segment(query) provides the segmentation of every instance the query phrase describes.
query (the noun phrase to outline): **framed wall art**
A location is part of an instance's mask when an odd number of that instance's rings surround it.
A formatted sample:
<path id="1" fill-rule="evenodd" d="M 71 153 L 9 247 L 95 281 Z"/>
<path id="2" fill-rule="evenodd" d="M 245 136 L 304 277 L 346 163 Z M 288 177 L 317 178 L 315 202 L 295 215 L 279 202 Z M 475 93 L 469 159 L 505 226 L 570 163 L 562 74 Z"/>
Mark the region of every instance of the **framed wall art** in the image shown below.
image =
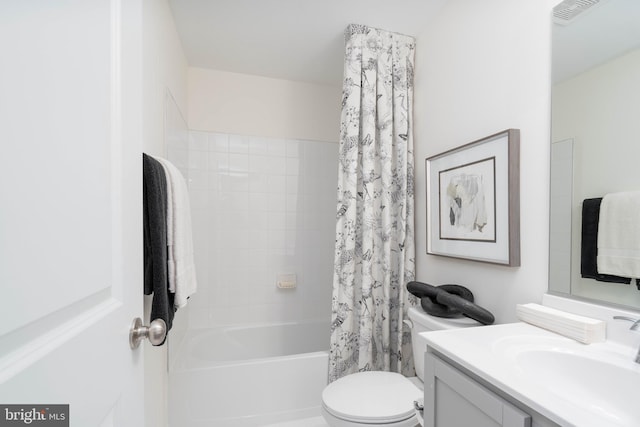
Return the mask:
<path id="1" fill-rule="evenodd" d="M 439 154 L 426 159 L 427 225 L 427 253 L 431 254 L 513 266 L 520 266 L 519 173 L 519 145 L 520 133 L 518 129 L 509 129 L 504 131 Z"/>

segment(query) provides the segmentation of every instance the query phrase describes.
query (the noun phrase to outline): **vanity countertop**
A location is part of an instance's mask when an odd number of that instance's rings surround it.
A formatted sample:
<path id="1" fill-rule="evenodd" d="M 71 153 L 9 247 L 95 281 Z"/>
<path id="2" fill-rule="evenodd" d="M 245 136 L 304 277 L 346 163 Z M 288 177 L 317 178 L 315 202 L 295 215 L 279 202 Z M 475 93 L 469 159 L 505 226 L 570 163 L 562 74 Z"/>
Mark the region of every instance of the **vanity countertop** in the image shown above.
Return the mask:
<path id="1" fill-rule="evenodd" d="M 541 415 L 562 426 L 593 427 L 637 427 L 640 423 L 640 406 L 636 403 L 637 388 L 640 383 L 640 364 L 633 363 L 636 349 L 613 342 L 584 344 L 523 322 L 482 327 L 428 332 L 422 333 L 429 347 L 488 383 L 496 387 Z"/>

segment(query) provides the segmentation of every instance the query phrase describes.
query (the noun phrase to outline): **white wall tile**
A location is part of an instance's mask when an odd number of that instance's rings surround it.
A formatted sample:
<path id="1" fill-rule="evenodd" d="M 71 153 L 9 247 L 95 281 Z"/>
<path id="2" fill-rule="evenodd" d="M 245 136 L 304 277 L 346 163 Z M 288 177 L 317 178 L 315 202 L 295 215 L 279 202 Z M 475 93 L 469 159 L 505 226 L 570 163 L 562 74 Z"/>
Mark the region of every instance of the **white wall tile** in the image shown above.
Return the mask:
<path id="1" fill-rule="evenodd" d="M 285 235 L 282 230 L 277 230 L 269 229 L 268 232 L 268 243 L 273 250 L 282 249 L 286 248 L 286 239 Z"/>
<path id="2" fill-rule="evenodd" d="M 266 190 L 270 193 L 278 193 L 285 194 L 286 190 L 286 179 L 285 175 L 267 175 L 266 180 L 267 180 L 268 190 Z"/>
<path id="3" fill-rule="evenodd" d="M 188 163 L 189 169 L 197 169 L 205 171 L 208 170 L 208 152 L 204 151 L 190 151 L 189 156 Z"/>
<path id="4" fill-rule="evenodd" d="M 250 192 L 248 196 L 248 210 L 251 212 L 263 212 L 267 211 L 267 208 L 269 196 L 266 192 L 257 192 L 259 193 Z"/>
<path id="5" fill-rule="evenodd" d="M 188 179 L 188 187 L 194 189 L 208 189 L 209 185 L 209 175 L 206 169 L 191 169 L 188 173 L 189 178 Z"/>
<path id="6" fill-rule="evenodd" d="M 269 250 L 268 241 L 268 231 L 264 228 L 257 230 L 253 230 L 249 227 L 250 233 L 250 248 L 260 250 Z M 253 260 L 247 260 L 248 264 L 253 264 Z"/>
<path id="7" fill-rule="evenodd" d="M 271 158 L 265 155 L 254 154 L 250 154 L 249 159 L 249 172 L 259 174 L 270 174 L 269 160 Z"/>
<path id="8" fill-rule="evenodd" d="M 249 230 L 249 213 L 245 211 L 230 211 L 228 212 L 219 212 L 217 216 L 216 215 L 217 220 L 218 230 Z"/>
<path id="9" fill-rule="evenodd" d="M 268 222 L 268 226 L 269 230 L 286 230 L 286 216 L 284 212 L 267 212 Z"/>
<path id="10" fill-rule="evenodd" d="M 289 212 L 297 212 L 298 208 L 298 199 L 297 195 L 293 194 L 286 194 L 286 211 Z"/>
<path id="11" fill-rule="evenodd" d="M 290 140 L 286 141 L 286 156 L 289 157 L 293 157 L 297 158 L 301 152 L 300 147 L 300 142 L 296 140 Z"/>
<path id="12" fill-rule="evenodd" d="M 267 155 L 282 157 L 286 156 L 286 141 L 278 139 L 269 139 L 267 145 Z"/>
<path id="13" fill-rule="evenodd" d="M 220 207 L 222 203 L 222 194 L 218 189 L 210 187 L 208 193 L 208 215 L 215 215 L 216 212 L 220 211 Z"/>
<path id="14" fill-rule="evenodd" d="M 209 151 L 216 151 L 223 152 L 225 153 L 229 151 L 229 135 L 225 134 L 217 133 L 209 133 L 208 136 Z"/>
<path id="15" fill-rule="evenodd" d="M 220 184 L 219 176 L 219 172 L 215 171 L 210 168 L 207 172 L 208 186 L 209 189 L 213 191 L 219 191 L 219 182 Z"/>
<path id="16" fill-rule="evenodd" d="M 264 210 L 249 210 L 248 214 L 249 220 L 248 229 L 255 233 L 261 231 L 267 232 L 268 228 L 268 223 L 267 212 Z"/>
<path id="17" fill-rule="evenodd" d="M 285 244 L 287 249 L 290 250 L 295 250 L 298 243 L 298 234 L 296 229 L 294 227 L 293 229 L 287 228 L 285 231 Z"/>
<path id="18" fill-rule="evenodd" d="M 221 192 L 229 193 L 234 192 L 245 192 L 245 193 L 249 191 L 249 179 L 248 174 L 244 173 L 239 173 L 233 172 L 225 173 L 227 172 L 218 174 L 219 188 Z"/>
<path id="19" fill-rule="evenodd" d="M 270 250 L 265 244 L 265 248 L 258 248 L 255 246 L 249 249 L 249 253 L 247 263 L 249 266 L 262 268 L 268 270 L 270 265 L 269 258 L 270 254 Z M 268 236 L 266 238 L 268 241 Z"/>
<path id="20" fill-rule="evenodd" d="M 209 147 L 208 146 L 208 133 L 202 132 L 189 132 L 188 147 L 189 151 L 208 151 Z"/>
<path id="21" fill-rule="evenodd" d="M 300 162 L 298 158 L 287 158 L 286 161 L 286 166 L 285 170 L 287 175 L 293 175 L 297 176 L 299 173 L 299 164 Z"/>
<path id="22" fill-rule="evenodd" d="M 229 135 L 229 153 L 240 153 L 247 154 L 249 151 L 249 142 L 250 140 L 248 136 L 238 135 Z"/>
<path id="23" fill-rule="evenodd" d="M 249 158 L 248 154 L 234 153 L 230 152 L 228 159 L 229 170 L 234 173 L 247 173 L 249 164 L 248 159 Z"/>
<path id="24" fill-rule="evenodd" d="M 249 137 L 249 153 L 252 155 L 263 155 L 267 154 L 267 139 L 258 137 Z"/>
<path id="25" fill-rule="evenodd" d="M 273 212 L 286 212 L 286 194 L 282 193 L 270 193 L 268 199 L 267 210 Z"/>
<path id="26" fill-rule="evenodd" d="M 176 167 L 180 169 L 184 169 L 188 168 L 189 164 L 189 159 L 188 150 L 175 147 L 167 147 L 167 156 L 170 160 Z"/>
<path id="27" fill-rule="evenodd" d="M 193 154 L 190 187 L 194 220 L 194 240 L 201 291 L 199 300 L 194 302 L 190 321 L 206 322 L 210 325 L 235 324 L 249 321 L 264 322 L 329 317 L 330 309 L 335 219 L 335 192 L 337 177 L 337 155 L 336 144 L 212 133 L 206 134 L 199 133 L 192 137 L 191 150 Z M 300 284 L 298 289 L 291 291 L 277 289 L 275 283 L 277 273 L 296 272 Z M 327 304 L 317 304 L 324 299 Z"/>
<path id="28" fill-rule="evenodd" d="M 297 228 L 298 220 L 299 215 L 295 212 L 292 213 L 288 212 L 286 213 L 285 214 L 285 228 L 290 230 L 294 230 L 294 232 Z"/>
<path id="29" fill-rule="evenodd" d="M 288 175 L 290 176 L 286 176 L 286 190 L 285 190 L 287 194 L 297 194 L 298 192 L 298 184 L 299 180 L 298 176 L 294 176 Z"/>
<path id="30" fill-rule="evenodd" d="M 269 188 L 267 179 L 268 175 L 260 173 L 249 172 L 249 191 L 256 193 L 267 193 Z"/>
<path id="31" fill-rule="evenodd" d="M 265 163 L 264 168 L 265 173 L 276 175 L 286 175 L 286 157 L 279 156 L 277 157 L 273 156 L 269 156 L 262 159 Z"/>
<path id="32" fill-rule="evenodd" d="M 189 189 L 190 202 L 190 206 L 192 211 L 205 210 L 208 208 L 208 191 L 203 190 Z"/>
<path id="33" fill-rule="evenodd" d="M 215 209 L 222 212 L 247 211 L 248 209 L 248 193 L 240 192 L 228 192 L 226 193 L 220 193 L 219 196 L 218 206 L 215 207 Z"/>
<path id="34" fill-rule="evenodd" d="M 228 169 L 228 157 L 229 155 L 227 151 L 224 152 L 220 151 L 213 152 L 208 152 L 208 163 L 210 171 L 224 171 Z"/>

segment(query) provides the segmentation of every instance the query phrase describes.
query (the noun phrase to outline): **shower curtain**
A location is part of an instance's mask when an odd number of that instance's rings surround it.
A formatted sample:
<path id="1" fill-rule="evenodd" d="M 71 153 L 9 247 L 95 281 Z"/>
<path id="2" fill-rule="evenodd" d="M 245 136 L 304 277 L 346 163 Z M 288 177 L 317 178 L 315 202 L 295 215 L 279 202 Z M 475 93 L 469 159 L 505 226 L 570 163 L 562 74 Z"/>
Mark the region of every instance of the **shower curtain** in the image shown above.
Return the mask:
<path id="1" fill-rule="evenodd" d="M 344 73 L 339 163 L 337 219 L 332 305 L 329 380 L 333 381 L 347 374 L 367 370 L 390 371 L 411 375 L 414 371 L 409 329 L 402 329 L 408 306 L 417 302 L 406 290 L 406 283 L 415 277 L 413 184 L 414 176 L 412 121 L 413 77 L 415 44 L 413 38 L 360 25 L 350 25 L 345 32 L 346 46 Z"/>

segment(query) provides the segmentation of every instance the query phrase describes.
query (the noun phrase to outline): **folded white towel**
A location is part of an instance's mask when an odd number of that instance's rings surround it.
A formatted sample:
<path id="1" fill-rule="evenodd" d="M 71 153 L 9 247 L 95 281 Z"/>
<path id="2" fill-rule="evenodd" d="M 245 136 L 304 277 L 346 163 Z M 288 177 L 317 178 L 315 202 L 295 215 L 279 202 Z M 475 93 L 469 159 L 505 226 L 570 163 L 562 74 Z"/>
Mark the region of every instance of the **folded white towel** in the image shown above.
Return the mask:
<path id="1" fill-rule="evenodd" d="M 598 247 L 597 264 L 598 272 L 602 274 L 610 274 L 623 277 L 640 278 L 640 191 L 608 194 L 604 196 L 601 204 L 598 231 Z"/>
<path id="2" fill-rule="evenodd" d="M 532 303 L 526 304 L 518 304 L 516 308 L 517 318 L 522 321 L 551 331 L 571 338 L 587 344 L 595 342 L 603 342 L 606 338 L 606 322 L 600 320 L 572 314 L 548 307 Z"/>
<path id="3" fill-rule="evenodd" d="M 193 243 L 189 195 L 186 181 L 180 172 L 172 163 L 165 159 L 157 158 L 167 172 L 167 192 L 172 196 L 168 198 L 167 226 L 168 262 L 169 290 L 173 287 L 175 295 L 174 306 L 178 308 L 185 306 L 189 297 L 196 292 L 197 288 L 196 272 L 193 251 Z"/>

